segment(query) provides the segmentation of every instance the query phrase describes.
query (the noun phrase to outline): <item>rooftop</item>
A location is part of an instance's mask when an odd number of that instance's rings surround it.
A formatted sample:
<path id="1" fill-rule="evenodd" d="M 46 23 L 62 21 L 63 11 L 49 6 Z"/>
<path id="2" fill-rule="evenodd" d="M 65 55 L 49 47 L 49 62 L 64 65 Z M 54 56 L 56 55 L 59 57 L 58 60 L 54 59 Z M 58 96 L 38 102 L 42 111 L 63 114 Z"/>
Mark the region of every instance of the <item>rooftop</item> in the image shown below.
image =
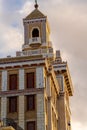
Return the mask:
<path id="1" fill-rule="evenodd" d="M 36 8 L 36 9 L 29 14 L 24 20 L 39 19 L 40 18 L 46 18 L 46 16 Z"/>

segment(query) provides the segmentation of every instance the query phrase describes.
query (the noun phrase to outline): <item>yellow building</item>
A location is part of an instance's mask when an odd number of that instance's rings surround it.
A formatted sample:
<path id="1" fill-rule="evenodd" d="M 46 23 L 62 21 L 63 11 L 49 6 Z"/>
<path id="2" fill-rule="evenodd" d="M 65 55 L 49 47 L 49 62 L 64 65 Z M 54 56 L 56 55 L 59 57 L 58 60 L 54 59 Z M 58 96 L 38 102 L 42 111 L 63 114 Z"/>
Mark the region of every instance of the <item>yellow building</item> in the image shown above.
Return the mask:
<path id="1" fill-rule="evenodd" d="M 12 57 L 2 58 L 0 60 L 0 114 L 1 120 L 6 119 L 11 119 L 15 121 L 22 129 L 27 130 L 71 130 L 71 115 L 69 103 L 69 97 L 74 95 L 73 94 L 73 88 L 71 79 L 68 67 L 67 62 L 62 61 L 61 55 L 59 50 L 57 50 L 55 54 L 49 37 L 50 35 L 50 29 L 47 18 L 44 14 L 39 11 L 37 3 L 35 5 L 35 10 L 29 14 L 26 18 L 23 19 L 24 31 L 24 43 L 22 46 L 22 51 L 20 52 L 16 52 L 16 57 Z M 15 125 L 15 129 L 17 129 L 16 127 Z"/>
<path id="2" fill-rule="evenodd" d="M 4 127 L 0 128 L 0 130 L 16 130 L 12 127 L 10 126 L 8 127 Z"/>

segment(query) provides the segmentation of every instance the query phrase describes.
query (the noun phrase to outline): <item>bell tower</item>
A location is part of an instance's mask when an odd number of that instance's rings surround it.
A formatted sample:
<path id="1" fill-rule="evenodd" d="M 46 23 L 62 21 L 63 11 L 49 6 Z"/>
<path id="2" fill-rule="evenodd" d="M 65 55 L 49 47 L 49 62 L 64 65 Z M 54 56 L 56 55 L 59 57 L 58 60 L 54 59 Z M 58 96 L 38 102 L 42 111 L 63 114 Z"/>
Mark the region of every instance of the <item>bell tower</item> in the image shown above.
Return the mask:
<path id="1" fill-rule="evenodd" d="M 50 28 L 47 20 L 47 16 L 46 16 L 41 12 L 38 10 L 38 5 L 36 0 L 35 4 L 35 8 L 34 11 L 30 13 L 27 17 L 23 19 L 24 29 L 24 44 L 22 49 L 23 51 L 37 48 L 46 47 L 49 45 L 49 42 Z"/>

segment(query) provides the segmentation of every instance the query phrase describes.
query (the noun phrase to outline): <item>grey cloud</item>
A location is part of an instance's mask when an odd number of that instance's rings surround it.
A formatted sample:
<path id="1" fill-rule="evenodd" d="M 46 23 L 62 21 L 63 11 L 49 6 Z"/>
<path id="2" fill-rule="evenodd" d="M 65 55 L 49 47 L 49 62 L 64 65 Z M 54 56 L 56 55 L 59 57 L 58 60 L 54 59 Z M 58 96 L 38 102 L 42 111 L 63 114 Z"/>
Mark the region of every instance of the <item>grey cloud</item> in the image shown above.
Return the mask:
<path id="1" fill-rule="evenodd" d="M 56 14 L 56 10 L 52 10 L 48 13 L 50 18 L 49 20 L 51 27 L 52 33 L 51 35 L 53 43 L 56 49 L 60 49 L 62 53 L 63 52 L 67 53 L 68 57 L 66 57 L 67 62 L 68 60 L 70 70 L 71 72 L 72 80 L 74 85 L 74 89 L 75 93 L 74 92 L 74 97 L 72 97 L 71 107 L 72 109 L 72 114 L 73 122 L 78 122 L 83 126 L 83 130 L 85 130 L 85 128 L 87 125 L 87 109 L 86 111 L 87 105 L 87 89 L 86 85 L 87 75 L 87 13 L 86 15 L 87 10 L 86 6 L 80 5 L 71 5 L 64 6 L 64 4 L 62 8 L 62 6 L 57 9 L 57 13 Z M 83 107 L 84 106 L 86 107 Z"/>
<path id="2" fill-rule="evenodd" d="M 66 0 L 66 2 L 79 3 L 77 4 L 81 3 L 85 3 L 83 4 L 87 3 L 87 0 Z M 63 0 L 63 1 L 64 1 L 65 0 Z"/>

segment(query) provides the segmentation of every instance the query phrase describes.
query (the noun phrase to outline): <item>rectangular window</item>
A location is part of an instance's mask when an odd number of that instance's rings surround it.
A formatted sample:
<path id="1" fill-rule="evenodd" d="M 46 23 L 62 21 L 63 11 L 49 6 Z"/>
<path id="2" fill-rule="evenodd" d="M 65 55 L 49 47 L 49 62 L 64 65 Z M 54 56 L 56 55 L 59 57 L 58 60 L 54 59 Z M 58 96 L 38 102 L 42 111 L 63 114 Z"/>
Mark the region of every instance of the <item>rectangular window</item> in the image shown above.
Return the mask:
<path id="1" fill-rule="evenodd" d="M 35 130 L 35 121 L 29 121 L 31 122 L 27 122 L 27 130 Z"/>
<path id="2" fill-rule="evenodd" d="M 45 109 L 47 115 L 47 99 L 45 99 Z"/>
<path id="3" fill-rule="evenodd" d="M 1 91 L 2 81 L 2 75 L 0 73 L 0 89 Z"/>
<path id="4" fill-rule="evenodd" d="M 0 116 L 1 114 L 1 97 L 0 99 Z"/>
<path id="5" fill-rule="evenodd" d="M 17 97 L 9 97 L 9 113 L 17 112 Z"/>
<path id="6" fill-rule="evenodd" d="M 26 87 L 29 88 L 34 88 L 34 72 L 30 72 L 32 73 L 27 73 L 26 76 Z"/>
<path id="7" fill-rule="evenodd" d="M 11 74 L 13 75 L 9 75 L 9 90 L 16 90 L 17 88 L 17 74 Z"/>
<path id="8" fill-rule="evenodd" d="M 28 95 L 27 98 L 27 111 L 31 110 L 29 111 L 34 110 L 35 110 L 35 95 Z"/>

